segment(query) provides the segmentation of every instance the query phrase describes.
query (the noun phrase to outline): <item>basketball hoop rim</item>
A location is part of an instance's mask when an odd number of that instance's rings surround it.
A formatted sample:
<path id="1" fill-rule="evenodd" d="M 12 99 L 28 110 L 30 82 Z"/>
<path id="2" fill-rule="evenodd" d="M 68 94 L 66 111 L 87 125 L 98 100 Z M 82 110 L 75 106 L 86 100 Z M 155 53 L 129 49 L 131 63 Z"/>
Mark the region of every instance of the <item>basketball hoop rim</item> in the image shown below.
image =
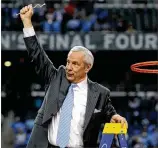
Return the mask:
<path id="1" fill-rule="evenodd" d="M 158 70 L 156 69 L 142 69 L 141 67 L 149 66 L 153 66 L 158 65 L 158 61 L 145 61 L 147 62 L 142 62 L 136 63 L 131 65 L 131 70 L 135 72 L 142 73 L 157 74 L 158 74 Z"/>

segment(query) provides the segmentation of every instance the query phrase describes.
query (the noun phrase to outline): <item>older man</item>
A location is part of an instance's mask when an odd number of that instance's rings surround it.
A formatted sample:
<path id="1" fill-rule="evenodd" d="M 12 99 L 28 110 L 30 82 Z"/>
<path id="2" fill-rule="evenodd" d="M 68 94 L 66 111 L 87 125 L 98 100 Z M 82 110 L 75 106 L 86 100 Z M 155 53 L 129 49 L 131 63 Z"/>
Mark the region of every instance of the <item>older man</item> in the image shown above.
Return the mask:
<path id="1" fill-rule="evenodd" d="M 33 14 L 33 9 L 31 5 L 23 7 L 20 12 L 20 16 L 24 26 L 24 39 L 28 52 L 29 57 L 31 61 L 35 66 L 36 73 L 41 76 L 45 83 L 45 88 L 46 94 L 42 105 L 38 112 L 29 142 L 26 148 L 46 148 L 59 147 L 63 148 L 68 147 L 96 147 L 96 144 L 99 130 L 102 123 L 109 122 L 119 122 L 123 124 L 127 124 L 126 119 L 117 114 L 114 108 L 111 103 L 110 98 L 110 92 L 108 89 L 101 85 L 88 79 L 87 75 L 90 69 L 92 68 L 94 60 L 92 53 L 84 47 L 80 46 L 76 46 L 71 49 L 68 55 L 67 60 L 66 66 L 60 66 L 57 70 L 49 59 L 45 52 L 40 45 L 35 34 L 31 21 L 31 18 Z"/>

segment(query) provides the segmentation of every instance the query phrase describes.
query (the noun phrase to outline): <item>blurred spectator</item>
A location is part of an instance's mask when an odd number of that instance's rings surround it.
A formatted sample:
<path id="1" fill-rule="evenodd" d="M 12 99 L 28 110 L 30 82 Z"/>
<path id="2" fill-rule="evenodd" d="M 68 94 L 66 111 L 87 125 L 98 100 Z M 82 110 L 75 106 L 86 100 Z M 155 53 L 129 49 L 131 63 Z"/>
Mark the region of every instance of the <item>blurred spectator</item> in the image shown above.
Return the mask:
<path id="1" fill-rule="evenodd" d="M 7 116 L 5 118 L 4 116 L 1 132 L 1 147 L 4 148 L 12 148 L 14 147 L 14 143 L 15 135 L 11 127 L 11 125 L 14 121 L 14 113 L 13 111 L 9 111 Z"/>
<path id="2" fill-rule="evenodd" d="M 94 22 L 93 30 L 96 31 L 106 31 L 110 30 L 110 23 L 108 21 L 108 11 L 106 10 L 97 10 L 99 11 L 95 13 L 97 13 L 97 19 L 95 24 Z"/>
<path id="3" fill-rule="evenodd" d="M 139 123 L 141 119 L 140 116 L 140 99 L 136 97 L 137 98 L 129 98 L 129 100 L 128 104 L 131 118 L 130 119 L 130 123 L 133 124 L 136 122 Z"/>
<path id="4" fill-rule="evenodd" d="M 129 105 L 130 109 L 134 111 L 135 110 L 137 110 L 140 106 L 140 99 L 136 97 L 135 98 L 131 98 L 129 101 Z"/>
<path id="5" fill-rule="evenodd" d="M 128 23 L 127 31 L 125 32 L 130 33 L 135 33 L 136 31 L 133 27 L 133 25 L 131 21 L 130 23 Z"/>
<path id="6" fill-rule="evenodd" d="M 41 23 L 42 29 L 44 32 L 53 32 L 53 10 L 51 9 L 49 9 L 45 16 L 46 18 L 46 20 L 45 21 Z"/>
<path id="7" fill-rule="evenodd" d="M 121 16 L 119 16 L 116 28 L 117 33 L 118 32 L 125 32 L 127 27 L 127 23 L 125 19 L 124 21 L 124 18 Z"/>
<path id="8" fill-rule="evenodd" d="M 21 148 L 26 146 L 26 140 L 27 136 L 25 124 L 23 122 L 17 121 L 19 122 L 14 122 L 12 126 L 13 129 L 15 134 L 15 148 Z"/>
<path id="9" fill-rule="evenodd" d="M 148 143 L 150 147 L 157 147 L 158 145 L 158 128 L 154 125 L 150 125 L 148 128 Z"/>
<path id="10" fill-rule="evenodd" d="M 61 25 L 61 32 L 64 33 L 67 31 L 67 23 L 71 18 L 72 20 L 75 10 L 75 4 L 71 3 L 73 2 L 68 2 L 70 3 L 65 7 L 64 8 L 63 19 Z"/>

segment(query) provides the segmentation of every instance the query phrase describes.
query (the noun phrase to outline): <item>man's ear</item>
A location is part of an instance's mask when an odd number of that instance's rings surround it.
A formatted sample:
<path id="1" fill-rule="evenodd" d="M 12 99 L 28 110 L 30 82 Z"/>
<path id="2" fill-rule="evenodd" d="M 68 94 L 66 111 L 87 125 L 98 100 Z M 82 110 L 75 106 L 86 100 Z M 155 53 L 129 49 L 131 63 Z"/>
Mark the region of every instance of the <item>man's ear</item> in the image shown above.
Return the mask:
<path id="1" fill-rule="evenodd" d="M 92 67 L 91 64 L 86 64 L 85 68 L 85 72 L 88 73 Z"/>

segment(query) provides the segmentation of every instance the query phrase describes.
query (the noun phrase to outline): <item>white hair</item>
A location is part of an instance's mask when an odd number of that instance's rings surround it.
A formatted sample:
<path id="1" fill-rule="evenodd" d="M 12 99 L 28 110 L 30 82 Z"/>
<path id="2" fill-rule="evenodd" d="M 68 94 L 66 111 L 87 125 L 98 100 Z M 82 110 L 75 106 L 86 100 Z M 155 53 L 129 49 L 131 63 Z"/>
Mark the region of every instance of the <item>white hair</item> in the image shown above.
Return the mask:
<path id="1" fill-rule="evenodd" d="M 92 68 L 94 61 L 93 53 L 92 55 L 91 51 L 86 48 L 82 46 L 74 46 L 70 51 L 69 53 L 73 52 L 82 51 L 84 53 L 85 57 L 85 61 L 86 63 L 91 65 Z"/>

